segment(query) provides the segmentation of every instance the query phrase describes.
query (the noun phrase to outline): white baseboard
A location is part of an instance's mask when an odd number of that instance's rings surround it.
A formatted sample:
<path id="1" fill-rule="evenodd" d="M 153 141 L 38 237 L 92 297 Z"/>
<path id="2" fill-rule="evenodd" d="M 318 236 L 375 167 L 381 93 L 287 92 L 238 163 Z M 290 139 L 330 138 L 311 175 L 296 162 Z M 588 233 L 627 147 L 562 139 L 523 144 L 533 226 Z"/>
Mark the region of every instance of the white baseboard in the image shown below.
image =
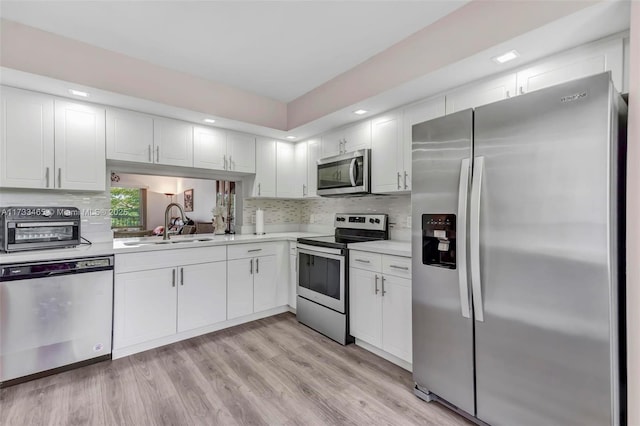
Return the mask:
<path id="1" fill-rule="evenodd" d="M 360 339 L 356 338 L 355 340 L 355 344 L 370 352 L 371 352 L 380 357 L 395 364 L 408 371 L 412 373 L 412 364 L 396 356 L 386 352 L 381 349 L 366 342 Z"/>
<path id="2" fill-rule="evenodd" d="M 179 333 L 142 343 L 121 348 L 114 349 L 112 353 L 112 358 L 116 359 L 159 347 L 205 334 L 217 331 L 238 325 L 275 315 L 282 313 L 291 311 L 291 307 L 285 305 L 268 310 L 252 314 L 199 328 Z"/>

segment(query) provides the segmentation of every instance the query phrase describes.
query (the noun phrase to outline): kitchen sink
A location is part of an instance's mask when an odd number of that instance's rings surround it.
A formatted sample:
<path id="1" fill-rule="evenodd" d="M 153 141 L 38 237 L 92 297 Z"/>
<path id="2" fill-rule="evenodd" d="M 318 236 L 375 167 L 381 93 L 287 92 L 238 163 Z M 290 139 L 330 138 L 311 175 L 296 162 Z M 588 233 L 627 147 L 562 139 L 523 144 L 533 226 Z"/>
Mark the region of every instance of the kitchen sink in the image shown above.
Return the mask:
<path id="1" fill-rule="evenodd" d="M 150 241 L 138 241 L 124 242 L 123 245 L 128 246 L 156 245 L 163 244 L 191 243 L 197 242 L 201 242 L 212 241 L 214 238 L 195 238 L 193 239 L 180 239 L 172 240 Z"/>

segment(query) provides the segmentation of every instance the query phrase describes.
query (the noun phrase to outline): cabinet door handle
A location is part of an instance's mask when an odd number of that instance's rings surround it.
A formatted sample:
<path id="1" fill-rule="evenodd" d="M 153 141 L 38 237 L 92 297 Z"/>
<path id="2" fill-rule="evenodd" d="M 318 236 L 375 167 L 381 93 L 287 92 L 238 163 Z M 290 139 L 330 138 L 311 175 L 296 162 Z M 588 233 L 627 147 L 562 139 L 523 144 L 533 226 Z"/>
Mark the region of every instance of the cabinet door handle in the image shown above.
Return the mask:
<path id="1" fill-rule="evenodd" d="M 306 196 L 307 195 L 306 190 L 306 186 L 307 185 L 303 184 L 303 189 L 302 193 L 303 191 L 303 196 Z"/>
<path id="2" fill-rule="evenodd" d="M 152 149 L 150 143 L 148 146 L 148 162 L 152 163 Z"/>
<path id="3" fill-rule="evenodd" d="M 519 94 L 521 95 L 525 93 L 523 86 L 520 86 L 519 89 Z"/>
<path id="4" fill-rule="evenodd" d="M 260 273 L 259 272 L 259 258 L 256 258 L 256 274 Z"/>
<path id="5" fill-rule="evenodd" d="M 377 295 L 379 291 L 378 286 L 379 277 L 376 273 L 375 276 L 374 290 L 376 295 Z"/>
<path id="6" fill-rule="evenodd" d="M 392 268 L 403 270 L 409 271 L 409 267 L 405 266 L 392 265 L 388 265 Z"/>
<path id="7" fill-rule="evenodd" d="M 62 186 L 62 179 L 61 168 L 58 168 L 58 188 L 61 188 Z"/>
<path id="8" fill-rule="evenodd" d="M 49 188 L 50 184 L 50 178 L 49 174 L 50 172 L 50 168 L 46 166 L 45 171 L 46 187 Z"/>
<path id="9" fill-rule="evenodd" d="M 180 283 L 183 287 L 184 283 L 184 268 L 180 268 Z"/>
<path id="10" fill-rule="evenodd" d="M 172 287 L 175 287 L 176 285 L 176 271 L 174 268 L 172 271 Z"/>
<path id="11" fill-rule="evenodd" d="M 227 162 L 226 155 L 227 154 L 223 155 L 223 169 L 226 170 L 227 170 Z"/>
<path id="12" fill-rule="evenodd" d="M 385 279 L 384 275 L 381 275 L 381 294 L 383 297 L 386 293 L 384 283 L 385 283 Z"/>
<path id="13" fill-rule="evenodd" d="M 247 251 L 248 253 L 257 252 L 261 251 L 262 249 L 260 248 L 256 248 L 258 249 L 251 249 Z"/>
<path id="14" fill-rule="evenodd" d="M 233 165 L 232 156 L 229 156 L 229 170 L 233 170 Z"/>
<path id="15" fill-rule="evenodd" d="M 364 263 L 371 263 L 370 260 L 360 259 L 353 259 L 356 261 Z"/>
<path id="16" fill-rule="evenodd" d="M 160 152 L 160 146 L 157 146 L 156 149 L 156 162 L 159 163 L 160 161 L 160 155 L 159 150 Z"/>
<path id="17" fill-rule="evenodd" d="M 261 194 L 261 185 L 259 182 L 258 187 L 258 196 L 262 195 Z"/>
<path id="18" fill-rule="evenodd" d="M 250 259 L 250 274 L 253 274 L 253 259 Z"/>
<path id="19" fill-rule="evenodd" d="M 397 189 L 400 190 L 401 188 L 401 184 L 400 182 L 401 176 L 400 172 L 397 172 Z"/>
<path id="20" fill-rule="evenodd" d="M 343 153 L 346 153 L 346 144 L 347 142 L 346 138 L 343 138 Z"/>
<path id="21" fill-rule="evenodd" d="M 407 179 L 408 175 L 408 174 L 405 170 L 404 172 L 404 188 L 405 190 L 408 189 Z"/>

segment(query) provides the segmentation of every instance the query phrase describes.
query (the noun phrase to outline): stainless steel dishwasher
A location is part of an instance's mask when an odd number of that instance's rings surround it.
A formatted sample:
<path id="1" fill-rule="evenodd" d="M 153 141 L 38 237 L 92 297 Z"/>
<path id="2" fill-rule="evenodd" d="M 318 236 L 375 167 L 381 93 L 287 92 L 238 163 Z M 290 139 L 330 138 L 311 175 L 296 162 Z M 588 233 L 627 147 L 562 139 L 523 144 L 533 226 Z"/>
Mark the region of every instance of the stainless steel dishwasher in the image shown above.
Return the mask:
<path id="1" fill-rule="evenodd" d="M 0 265 L 0 387 L 9 385 L 77 366 L 111 358 L 113 287 L 113 256 L 96 257 L 33 263 L 7 264 Z"/>

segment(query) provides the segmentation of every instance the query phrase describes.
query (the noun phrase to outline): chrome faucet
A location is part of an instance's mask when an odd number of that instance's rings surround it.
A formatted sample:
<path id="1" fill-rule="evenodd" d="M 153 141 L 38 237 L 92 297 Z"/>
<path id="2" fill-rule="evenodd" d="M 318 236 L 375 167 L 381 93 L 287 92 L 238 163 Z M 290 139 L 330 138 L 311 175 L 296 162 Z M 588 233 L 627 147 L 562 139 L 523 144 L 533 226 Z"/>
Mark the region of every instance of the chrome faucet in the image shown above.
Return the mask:
<path id="1" fill-rule="evenodd" d="M 163 240 L 169 240 L 170 238 L 168 233 L 169 221 L 169 215 L 170 211 L 174 206 L 178 208 L 180 212 L 183 223 L 186 223 L 186 220 L 183 208 L 180 204 L 172 202 L 166 207 L 165 212 L 165 217 L 163 233 Z"/>

